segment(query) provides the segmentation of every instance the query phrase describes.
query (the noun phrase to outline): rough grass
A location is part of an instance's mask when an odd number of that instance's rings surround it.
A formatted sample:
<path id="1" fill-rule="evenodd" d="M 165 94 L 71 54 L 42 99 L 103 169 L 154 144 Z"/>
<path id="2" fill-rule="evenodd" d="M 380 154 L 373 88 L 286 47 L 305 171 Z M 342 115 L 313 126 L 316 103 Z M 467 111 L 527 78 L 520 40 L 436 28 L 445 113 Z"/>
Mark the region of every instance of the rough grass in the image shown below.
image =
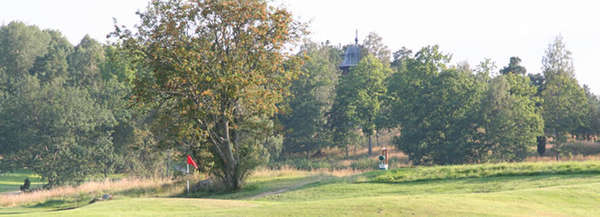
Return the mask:
<path id="1" fill-rule="evenodd" d="M 149 179 L 125 178 L 117 181 L 108 180 L 97 182 L 87 182 L 78 186 L 64 186 L 55 188 L 48 190 L 40 190 L 28 193 L 10 194 L 0 196 L 0 206 L 8 207 L 20 205 L 25 205 L 29 204 L 33 207 L 46 207 L 51 206 L 56 208 L 77 206 L 88 202 L 95 197 L 99 197 L 105 193 L 117 193 L 125 195 L 137 196 L 151 194 L 155 195 L 164 192 L 173 191 L 173 185 L 174 181 L 166 179 Z M 182 190 L 180 186 L 178 190 Z"/>

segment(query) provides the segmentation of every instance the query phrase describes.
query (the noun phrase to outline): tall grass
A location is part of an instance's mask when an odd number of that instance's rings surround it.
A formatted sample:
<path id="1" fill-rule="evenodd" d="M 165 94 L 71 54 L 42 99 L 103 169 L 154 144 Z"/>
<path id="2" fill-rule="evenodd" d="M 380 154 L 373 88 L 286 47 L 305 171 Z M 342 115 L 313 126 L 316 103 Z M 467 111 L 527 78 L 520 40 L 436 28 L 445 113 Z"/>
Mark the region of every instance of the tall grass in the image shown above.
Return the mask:
<path id="1" fill-rule="evenodd" d="M 583 174 L 600 174 L 600 161 L 590 161 L 586 162 L 543 162 L 511 163 L 486 164 L 470 165 L 442 166 L 403 168 L 386 172 L 375 176 L 371 181 L 387 183 L 397 183 L 413 181 L 422 181 L 448 179 L 467 178 L 476 178 L 506 176 L 522 176 L 545 175 Z"/>
<path id="2" fill-rule="evenodd" d="M 128 191 L 150 189 L 155 189 L 165 185 L 173 184 L 174 181 L 167 179 L 149 179 L 125 178 L 117 181 L 110 180 L 91 182 L 87 182 L 78 186 L 64 186 L 55 188 L 48 190 L 41 190 L 28 193 L 10 194 L 5 194 L 0 197 L 0 206 L 8 207 L 44 201 L 53 198 L 67 197 L 84 194 L 96 195 L 100 195 L 104 193 L 110 193 Z"/>

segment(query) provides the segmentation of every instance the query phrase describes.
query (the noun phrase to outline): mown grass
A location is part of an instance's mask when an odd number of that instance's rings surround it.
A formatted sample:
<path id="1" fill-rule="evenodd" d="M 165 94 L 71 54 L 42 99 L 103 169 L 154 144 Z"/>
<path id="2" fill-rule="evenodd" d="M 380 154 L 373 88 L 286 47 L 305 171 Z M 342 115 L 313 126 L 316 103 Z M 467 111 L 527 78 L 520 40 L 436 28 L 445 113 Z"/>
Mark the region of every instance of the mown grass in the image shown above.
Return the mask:
<path id="1" fill-rule="evenodd" d="M 600 183 L 587 183 L 569 181 L 570 184 L 539 188 L 531 188 L 483 193 L 431 193 L 407 194 L 400 192 L 390 192 L 373 195 L 366 194 L 359 196 L 335 198 L 324 197 L 319 199 L 318 195 L 327 195 L 331 191 L 321 192 L 312 199 L 305 199 L 290 201 L 271 199 L 257 201 L 241 200 L 196 199 L 176 198 L 123 198 L 91 204 L 77 209 L 50 212 L 38 209 L 30 211 L 19 209 L 12 210 L 13 216 L 196 216 L 596 216 L 600 215 L 598 194 L 600 194 Z M 395 186 L 400 184 L 356 183 L 356 185 L 370 187 L 362 187 L 362 191 L 367 193 L 384 186 Z M 10 211 L 0 209 L 0 215 Z M 309 188 L 295 190 L 304 191 Z M 24 212 L 19 215 L 15 212 Z M 286 192 L 283 196 L 292 192 Z"/>
<path id="2" fill-rule="evenodd" d="M 42 180 L 40 176 L 32 173 L 32 172 L 25 170 L 18 170 L 13 172 L 7 173 L 0 173 L 0 193 L 5 192 L 9 192 L 20 191 L 20 186 L 24 184 L 24 180 L 28 177 L 31 182 L 30 188 L 39 188 L 43 186 L 46 182 Z"/>
<path id="3" fill-rule="evenodd" d="M 502 176 L 527 176 L 550 175 L 577 174 L 600 174 L 600 161 L 590 161 L 586 162 L 539 162 L 517 163 L 481 164 L 467 165 L 443 166 L 434 166 L 428 167 L 424 166 L 411 168 L 402 168 L 389 171 L 382 174 L 379 172 L 374 172 L 369 174 L 375 178 L 370 179 L 375 182 L 388 183 L 397 183 L 415 181 L 437 180 L 448 179 L 471 178 L 499 177 Z"/>
<path id="4" fill-rule="evenodd" d="M 83 205 L 75 209 L 65 210 L 48 209 L 52 201 L 36 206 L 5 208 L 0 208 L 0 216 L 178 216 L 600 216 L 600 174 L 594 171 L 599 162 L 566 162 L 564 163 L 535 163 L 495 164 L 408 168 L 392 171 L 377 171 L 358 173 L 348 171 L 337 173 L 298 171 L 291 169 L 276 171 L 265 170 L 256 172 L 249 180 L 245 188 L 237 192 L 190 195 L 204 198 L 188 198 L 158 197 L 150 195 L 143 197 L 117 196 L 112 200 Z M 399 173 L 412 173 L 414 178 L 396 182 L 377 182 L 378 178 Z M 435 177 L 427 172 L 442 173 Z"/>

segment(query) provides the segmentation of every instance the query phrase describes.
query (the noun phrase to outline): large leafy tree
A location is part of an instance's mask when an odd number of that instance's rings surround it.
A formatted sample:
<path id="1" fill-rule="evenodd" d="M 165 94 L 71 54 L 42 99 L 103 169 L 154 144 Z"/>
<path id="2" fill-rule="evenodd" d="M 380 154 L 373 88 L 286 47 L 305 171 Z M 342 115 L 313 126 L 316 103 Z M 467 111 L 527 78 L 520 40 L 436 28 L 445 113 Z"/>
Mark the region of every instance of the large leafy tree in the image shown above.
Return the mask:
<path id="1" fill-rule="evenodd" d="M 365 57 L 353 68 L 339 80 L 339 84 L 336 90 L 336 98 L 332 110 L 332 123 L 337 123 L 340 125 L 333 125 L 336 131 L 342 132 L 352 130 L 355 128 L 361 128 L 363 134 L 367 136 L 369 141 L 368 154 L 371 155 L 372 151 L 372 142 L 371 137 L 374 133 L 376 128 L 375 123 L 381 107 L 381 100 L 386 91 L 384 82 L 391 70 L 385 66 L 374 56 L 370 54 Z M 347 122 L 346 124 L 340 122 Z"/>
<path id="2" fill-rule="evenodd" d="M 158 102 L 160 109 L 179 114 L 177 121 L 185 123 L 187 140 L 207 145 L 214 159 L 212 174 L 221 179 L 228 189 L 239 189 L 248 173 L 262 160 L 262 142 L 272 124 L 265 120 L 273 116 L 278 110 L 278 105 L 286 95 L 288 85 L 298 72 L 301 58 L 285 53 L 287 43 L 296 41 L 302 32 L 301 27 L 286 10 L 269 6 L 266 2 L 257 0 L 216 1 L 212 0 L 201 1 L 168 0 L 170 1 L 152 1 L 146 11 L 139 14 L 141 22 L 137 27 L 135 33 L 118 27 L 113 34 L 122 39 L 124 47 L 137 57 L 150 70 L 149 74 L 137 77 L 134 90 L 135 98 L 140 104 Z"/>
<path id="3" fill-rule="evenodd" d="M 279 119 L 283 126 L 285 135 L 283 148 L 285 153 L 306 152 L 317 150 L 330 143 L 329 136 L 325 127 L 327 123 L 326 114 L 331 108 L 335 94 L 335 86 L 338 80 L 338 66 L 341 58 L 338 49 L 327 44 L 323 44 L 319 45 L 311 42 L 306 42 L 302 47 L 300 54 L 308 57 L 302 67 L 302 74 L 297 80 L 293 81 L 291 88 L 291 95 L 288 102 L 289 108 L 285 113 L 280 115 Z"/>
<path id="4" fill-rule="evenodd" d="M 487 159 L 493 161 L 519 161 L 524 159 L 536 143 L 537 137 L 543 135 L 543 121 L 540 110 L 535 106 L 540 100 L 536 95 L 537 92 L 536 87 L 530 84 L 529 77 L 510 73 L 509 74 L 498 76 L 492 79 L 489 84 L 486 96 L 483 100 L 482 105 L 482 127 L 485 131 L 482 136 L 480 142 L 482 143 L 481 147 L 482 159 Z M 491 153 L 486 156 L 485 153 Z"/>
<path id="5" fill-rule="evenodd" d="M 98 82 L 102 80 L 101 71 L 105 61 L 104 50 L 102 45 L 88 35 L 86 35 L 74 49 L 71 55 L 69 55 L 69 83 L 74 86 L 79 86 L 93 88 L 97 88 Z"/>
<path id="6" fill-rule="evenodd" d="M 106 149 L 111 149 L 110 131 L 105 128 L 110 127 L 114 122 L 112 114 L 98 106 L 85 89 L 73 87 L 64 87 L 64 79 L 57 79 L 41 87 L 36 77 L 27 75 L 19 82 L 14 94 L 7 99 L 0 103 L 1 110 L 0 117 L 3 121 L 0 125 L 0 141 L 3 158 L 0 162 L 1 167 L 9 169 L 28 168 L 47 179 L 49 186 L 62 184 L 73 181 L 83 181 L 87 176 L 102 172 L 103 166 L 97 159 L 105 157 Z"/>
<path id="7" fill-rule="evenodd" d="M 4 68 L 6 75 L 0 86 L 10 93 L 14 91 L 16 83 L 26 75 L 35 63 L 37 57 L 43 56 L 47 53 L 50 36 L 41 30 L 36 26 L 28 26 L 21 22 L 14 21 L 0 27 L 0 67 Z"/>
<path id="8" fill-rule="evenodd" d="M 575 134 L 577 129 L 585 128 L 586 123 L 585 118 L 588 105 L 588 100 L 583 89 L 579 86 L 575 77 L 575 73 L 571 56 L 571 52 L 567 49 L 562 37 L 558 36 L 548 47 L 542 61 L 542 69 L 545 79 L 544 87 L 541 93 L 543 100 L 543 115 L 545 123 L 545 133 L 554 137 L 554 147 L 557 154 L 556 157 L 559 158 L 559 154 L 563 146 L 567 141 L 567 134 Z"/>
<path id="9" fill-rule="evenodd" d="M 585 121 L 587 108 L 587 99 L 584 91 L 578 84 L 576 80 L 565 75 L 555 75 L 546 83 L 546 87 L 542 93 L 543 103 L 543 115 L 545 123 L 545 130 L 548 135 L 552 135 L 555 139 L 554 145 L 557 152 L 557 159 L 561 148 L 567 141 L 567 133 L 574 134 L 577 129 L 585 125 Z"/>
<path id="10" fill-rule="evenodd" d="M 407 67 L 402 67 L 403 71 L 395 72 L 388 83 L 388 90 L 391 96 L 392 116 L 396 123 L 401 129 L 401 135 L 395 138 L 394 142 L 398 148 L 409 155 L 409 159 L 415 164 L 453 164 L 477 161 L 476 140 L 478 133 L 479 112 L 481 99 L 485 89 L 484 83 L 477 80 L 475 76 L 464 70 L 448 69 L 446 65 L 450 59 L 449 55 L 439 52 L 437 45 L 423 48 L 413 56 L 407 57 L 402 63 Z"/>
<path id="11" fill-rule="evenodd" d="M 55 78 L 67 76 L 68 72 L 69 64 L 68 59 L 69 55 L 73 52 L 73 47 L 70 43 L 59 31 L 49 30 L 44 30 L 50 36 L 50 40 L 48 44 L 48 51 L 45 55 L 37 57 L 31 69 L 29 70 L 31 74 L 37 76 L 41 83 L 45 83 L 50 81 Z"/>

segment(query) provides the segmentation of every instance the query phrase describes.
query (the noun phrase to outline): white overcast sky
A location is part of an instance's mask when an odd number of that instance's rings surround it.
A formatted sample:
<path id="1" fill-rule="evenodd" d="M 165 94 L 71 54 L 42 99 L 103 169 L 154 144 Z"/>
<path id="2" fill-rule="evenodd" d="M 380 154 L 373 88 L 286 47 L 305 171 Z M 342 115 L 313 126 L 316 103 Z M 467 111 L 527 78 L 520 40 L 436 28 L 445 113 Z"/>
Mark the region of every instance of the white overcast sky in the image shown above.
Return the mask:
<path id="1" fill-rule="evenodd" d="M 597 1 L 577 0 L 528 0 L 509 0 L 493 1 L 471 0 L 417 0 L 411 1 L 389 0 L 272 0 L 274 5 L 287 7 L 299 19 L 310 23 L 311 38 L 316 41 L 328 40 L 335 44 L 344 44 L 353 43 L 355 29 L 359 31 L 359 41 L 370 32 L 375 32 L 383 37 L 384 42 L 393 51 L 404 46 L 415 51 L 426 45 L 439 44 L 442 50 L 453 54 L 453 61 L 468 61 L 473 67 L 486 57 L 495 61 L 500 68 L 507 65 L 510 56 L 519 56 L 529 72 L 537 73 L 541 71 L 541 59 L 547 46 L 559 33 L 563 36 L 568 48 L 573 54 L 576 76 L 580 83 L 589 85 L 595 94 L 600 94 L 600 50 L 600 5 Z M 113 16 L 121 24 L 131 26 L 139 21 L 134 12 L 146 8 L 148 0 L 0 0 L 0 24 L 5 24 L 16 19 L 43 28 L 59 29 L 75 45 L 86 33 L 100 41 L 106 41 L 105 35 L 113 30 Z"/>

